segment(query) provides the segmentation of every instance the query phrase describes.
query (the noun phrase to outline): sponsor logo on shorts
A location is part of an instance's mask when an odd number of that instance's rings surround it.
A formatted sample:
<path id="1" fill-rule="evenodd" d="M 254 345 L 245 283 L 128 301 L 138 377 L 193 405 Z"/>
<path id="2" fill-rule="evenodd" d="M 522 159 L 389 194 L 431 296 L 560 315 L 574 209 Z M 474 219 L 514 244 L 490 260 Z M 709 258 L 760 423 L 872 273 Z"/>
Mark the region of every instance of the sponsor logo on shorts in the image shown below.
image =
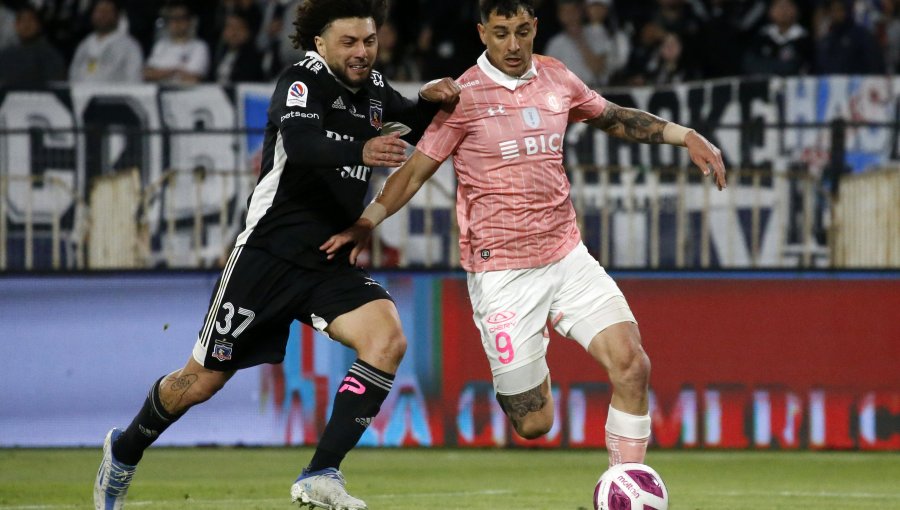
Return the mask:
<path id="1" fill-rule="evenodd" d="M 517 324 L 516 313 L 512 311 L 502 311 L 489 315 L 487 318 L 487 322 L 491 325 L 488 332 L 493 333 L 511 328 Z"/>
<path id="2" fill-rule="evenodd" d="M 502 311 L 490 315 L 487 319 L 488 323 L 493 324 L 498 324 L 510 321 L 511 320 L 516 317 L 516 313 L 512 311 Z"/>
<path id="3" fill-rule="evenodd" d="M 212 357 L 216 359 L 221 362 L 227 361 L 232 359 L 233 344 L 222 340 L 216 340 L 213 350 Z"/>

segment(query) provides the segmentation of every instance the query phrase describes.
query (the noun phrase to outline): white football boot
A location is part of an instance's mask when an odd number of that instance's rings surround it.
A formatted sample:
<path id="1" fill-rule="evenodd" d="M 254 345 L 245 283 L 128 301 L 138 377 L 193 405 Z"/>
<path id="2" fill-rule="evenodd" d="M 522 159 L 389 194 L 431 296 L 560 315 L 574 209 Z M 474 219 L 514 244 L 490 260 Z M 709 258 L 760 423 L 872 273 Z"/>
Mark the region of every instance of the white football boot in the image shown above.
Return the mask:
<path id="1" fill-rule="evenodd" d="M 114 428 L 108 432 L 104 442 L 102 460 L 96 478 L 94 486 L 94 504 L 95 510 L 119 510 L 123 508 L 127 492 L 136 469 L 136 467 L 119 462 L 112 455 L 112 443 L 124 431 Z"/>
<path id="2" fill-rule="evenodd" d="M 345 480 L 341 472 L 334 468 L 328 468 L 308 473 L 305 469 L 291 487 L 292 502 L 299 503 L 301 508 L 335 510 L 368 510 L 366 503 L 348 494 L 345 487 Z"/>

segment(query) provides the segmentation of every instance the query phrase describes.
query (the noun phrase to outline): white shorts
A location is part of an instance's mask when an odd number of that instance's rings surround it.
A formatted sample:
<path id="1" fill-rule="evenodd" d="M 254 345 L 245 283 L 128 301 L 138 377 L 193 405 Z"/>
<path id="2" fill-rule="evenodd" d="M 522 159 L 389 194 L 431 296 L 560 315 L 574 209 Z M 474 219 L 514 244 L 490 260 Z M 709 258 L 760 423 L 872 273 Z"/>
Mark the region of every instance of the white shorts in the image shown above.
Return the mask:
<path id="1" fill-rule="evenodd" d="M 515 395 L 534 388 L 543 382 L 549 372 L 545 358 L 549 338 L 548 321 L 559 334 L 574 340 L 587 349 L 595 335 L 615 323 L 636 321 L 622 293 L 614 281 L 588 252 L 583 243 L 579 243 L 566 257 L 548 265 L 536 268 L 490 271 L 468 274 L 467 282 L 474 313 L 473 318 L 481 334 L 481 340 L 492 369 L 495 391 L 504 395 Z"/>

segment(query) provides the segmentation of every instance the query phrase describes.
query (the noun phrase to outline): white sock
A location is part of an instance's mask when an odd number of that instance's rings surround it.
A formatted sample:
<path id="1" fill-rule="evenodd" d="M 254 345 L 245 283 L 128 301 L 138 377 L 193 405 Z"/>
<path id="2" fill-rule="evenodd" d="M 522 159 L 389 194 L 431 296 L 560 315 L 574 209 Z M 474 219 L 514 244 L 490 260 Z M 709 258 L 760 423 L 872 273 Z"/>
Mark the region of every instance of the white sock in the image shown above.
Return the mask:
<path id="1" fill-rule="evenodd" d="M 606 426 L 606 442 L 609 455 L 609 466 L 627 462 L 634 462 L 643 463 L 645 458 L 651 432 L 651 421 L 649 415 L 639 416 L 630 414 L 617 410 L 610 405 Z"/>

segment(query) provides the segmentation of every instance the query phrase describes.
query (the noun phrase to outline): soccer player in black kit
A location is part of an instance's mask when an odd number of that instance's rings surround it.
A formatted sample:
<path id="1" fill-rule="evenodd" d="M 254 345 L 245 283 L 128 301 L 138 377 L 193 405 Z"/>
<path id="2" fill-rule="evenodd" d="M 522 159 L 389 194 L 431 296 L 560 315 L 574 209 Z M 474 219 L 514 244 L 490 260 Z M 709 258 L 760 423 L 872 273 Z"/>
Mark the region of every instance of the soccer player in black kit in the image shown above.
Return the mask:
<path id="1" fill-rule="evenodd" d="M 331 415 L 311 461 L 291 487 L 291 499 L 303 507 L 342 510 L 367 509 L 366 503 L 348 494 L 339 464 L 356 444 L 388 394 L 406 346 L 396 307 L 387 292 L 364 271 L 349 264 L 349 249 L 329 260 L 320 247 L 328 238 L 353 224 L 363 211 L 372 167 L 398 167 L 405 159 L 405 144 L 398 137 L 406 131 L 408 140 L 415 143 L 441 105 L 457 100 L 460 87 L 448 77 L 422 87 L 417 103 L 401 97 L 372 66 L 377 53 L 376 28 L 385 20 L 385 0 L 306 0 L 296 12 L 294 44 L 307 50 L 306 57 L 280 74 L 269 108 L 261 172 L 249 202 L 245 229 L 239 236 L 211 297 L 210 306 L 187 365 L 155 381 L 139 413 L 125 430 L 113 428 L 107 435 L 94 489 L 95 509 L 122 509 L 129 484 L 144 451 L 161 433 L 191 407 L 212 397 L 238 369 L 283 361 L 290 323 L 296 318 L 358 352 L 335 397 Z M 400 132 L 380 134 L 388 121 Z"/>

